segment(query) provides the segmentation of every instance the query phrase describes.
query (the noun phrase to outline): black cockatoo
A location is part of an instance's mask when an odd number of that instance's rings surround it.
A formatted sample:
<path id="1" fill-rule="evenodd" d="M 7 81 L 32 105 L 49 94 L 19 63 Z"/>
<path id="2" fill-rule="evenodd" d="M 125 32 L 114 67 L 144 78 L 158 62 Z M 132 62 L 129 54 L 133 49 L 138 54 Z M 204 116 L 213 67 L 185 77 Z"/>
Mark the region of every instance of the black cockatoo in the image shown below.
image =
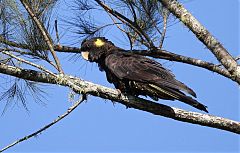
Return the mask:
<path id="1" fill-rule="evenodd" d="M 196 95 L 194 91 L 181 82 L 175 79 L 175 76 L 171 72 L 165 68 L 159 63 L 153 60 L 141 55 L 137 55 L 133 53 L 130 53 L 120 48 L 115 46 L 114 44 L 103 37 L 97 37 L 87 40 L 83 41 L 81 45 L 81 53 L 83 58 L 88 61 L 97 63 L 101 71 L 105 71 L 107 78 L 108 82 L 113 83 L 115 87 L 123 93 L 129 94 L 135 96 L 143 95 L 148 96 L 155 100 L 161 99 L 172 100 L 178 100 L 190 105 L 200 110 L 207 112 L 207 107 L 200 103 L 196 100 L 191 97 L 192 96 L 196 98 Z M 185 95 L 190 94 L 191 96 Z"/>

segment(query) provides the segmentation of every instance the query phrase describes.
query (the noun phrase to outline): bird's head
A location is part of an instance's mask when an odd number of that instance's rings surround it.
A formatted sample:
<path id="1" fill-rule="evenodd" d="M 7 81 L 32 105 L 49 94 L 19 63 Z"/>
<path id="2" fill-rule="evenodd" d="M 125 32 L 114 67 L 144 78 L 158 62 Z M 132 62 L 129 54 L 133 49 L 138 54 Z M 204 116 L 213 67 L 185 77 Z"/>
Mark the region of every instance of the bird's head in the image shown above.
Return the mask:
<path id="1" fill-rule="evenodd" d="M 112 49 L 116 48 L 113 43 L 107 40 L 106 38 L 102 37 L 96 37 L 88 40 L 84 40 L 81 45 L 81 51 L 82 57 L 86 60 L 90 61 L 91 62 L 96 62 L 100 59 L 103 58 L 108 55 L 108 54 Z"/>

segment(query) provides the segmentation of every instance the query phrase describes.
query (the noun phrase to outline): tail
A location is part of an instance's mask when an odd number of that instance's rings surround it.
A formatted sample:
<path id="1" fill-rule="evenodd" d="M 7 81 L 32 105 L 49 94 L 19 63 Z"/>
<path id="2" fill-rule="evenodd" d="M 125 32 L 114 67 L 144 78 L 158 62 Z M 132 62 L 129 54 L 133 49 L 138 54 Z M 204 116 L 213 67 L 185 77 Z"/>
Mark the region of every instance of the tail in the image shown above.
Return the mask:
<path id="1" fill-rule="evenodd" d="M 199 102 L 191 97 L 184 95 L 179 96 L 180 98 L 178 100 L 190 105 L 198 109 L 208 113 L 207 106 L 204 105 Z"/>
<path id="2" fill-rule="evenodd" d="M 200 110 L 204 111 L 208 113 L 207 106 L 204 105 L 199 102 L 191 97 L 186 95 L 182 92 L 178 90 L 165 87 L 161 87 L 151 84 L 149 85 L 156 90 L 158 90 L 158 94 L 160 95 L 159 98 L 161 98 L 164 93 L 165 97 L 167 96 L 185 103 Z"/>

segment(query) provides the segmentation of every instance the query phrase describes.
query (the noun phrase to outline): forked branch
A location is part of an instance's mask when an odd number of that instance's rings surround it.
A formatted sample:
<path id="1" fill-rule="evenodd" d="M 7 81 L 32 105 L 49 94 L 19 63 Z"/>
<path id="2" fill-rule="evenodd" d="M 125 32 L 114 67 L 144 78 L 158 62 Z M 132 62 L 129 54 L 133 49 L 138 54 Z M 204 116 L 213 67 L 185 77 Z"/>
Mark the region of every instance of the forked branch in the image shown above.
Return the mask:
<path id="1" fill-rule="evenodd" d="M 20 0 L 23 5 L 31 17 L 32 17 L 33 21 L 34 21 L 41 32 L 44 38 L 45 42 L 46 42 L 53 57 L 56 63 L 58 71 L 61 73 L 63 73 L 62 66 L 61 68 L 60 62 L 54 50 L 54 48 L 52 40 L 50 36 L 45 28 L 41 22 L 40 22 L 31 9 L 28 5 L 26 1 L 24 0 Z"/>
<path id="2" fill-rule="evenodd" d="M 201 42 L 205 44 L 208 49 L 213 53 L 218 60 L 229 72 L 237 81 L 238 82 L 240 82 L 240 67 L 235 60 L 224 47 L 201 23 L 181 4 L 176 0 L 159 0 L 160 3 L 164 6 L 174 15 L 190 29 Z"/>

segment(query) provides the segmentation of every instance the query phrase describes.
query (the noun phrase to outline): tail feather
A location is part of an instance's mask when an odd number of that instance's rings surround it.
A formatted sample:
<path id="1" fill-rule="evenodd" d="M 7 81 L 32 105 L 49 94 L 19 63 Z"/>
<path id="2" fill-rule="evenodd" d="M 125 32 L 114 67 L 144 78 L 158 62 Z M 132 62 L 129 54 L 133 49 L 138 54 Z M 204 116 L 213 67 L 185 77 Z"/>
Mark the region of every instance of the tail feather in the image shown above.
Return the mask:
<path id="1" fill-rule="evenodd" d="M 151 84 L 150 86 L 155 89 L 158 90 L 159 95 L 160 95 L 164 94 L 173 98 L 180 101 L 192 106 L 193 107 L 194 107 L 198 109 L 204 111 L 208 113 L 207 108 L 208 107 L 204 105 L 199 102 L 191 97 L 186 95 L 182 92 L 178 90 L 165 87 L 161 87 L 154 85 Z"/>
<path id="2" fill-rule="evenodd" d="M 190 88 L 186 86 L 186 85 L 181 82 L 177 80 L 174 80 L 174 82 L 163 82 L 161 81 L 157 82 L 158 87 L 159 86 L 162 86 L 178 90 L 180 91 L 180 90 L 185 92 L 191 95 L 196 98 L 197 96 L 195 92 Z"/>
<path id="3" fill-rule="evenodd" d="M 190 105 L 200 110 L 204 111 L 208 113 L 207 106 L 206 106 L 202 104 L 196 100 L 189 96 L 183 95 L 185 94 L 180 94 L 178 93 L 175 91 L 178 95 L 179 94 L 179 99 L 178 100 Z"/>

